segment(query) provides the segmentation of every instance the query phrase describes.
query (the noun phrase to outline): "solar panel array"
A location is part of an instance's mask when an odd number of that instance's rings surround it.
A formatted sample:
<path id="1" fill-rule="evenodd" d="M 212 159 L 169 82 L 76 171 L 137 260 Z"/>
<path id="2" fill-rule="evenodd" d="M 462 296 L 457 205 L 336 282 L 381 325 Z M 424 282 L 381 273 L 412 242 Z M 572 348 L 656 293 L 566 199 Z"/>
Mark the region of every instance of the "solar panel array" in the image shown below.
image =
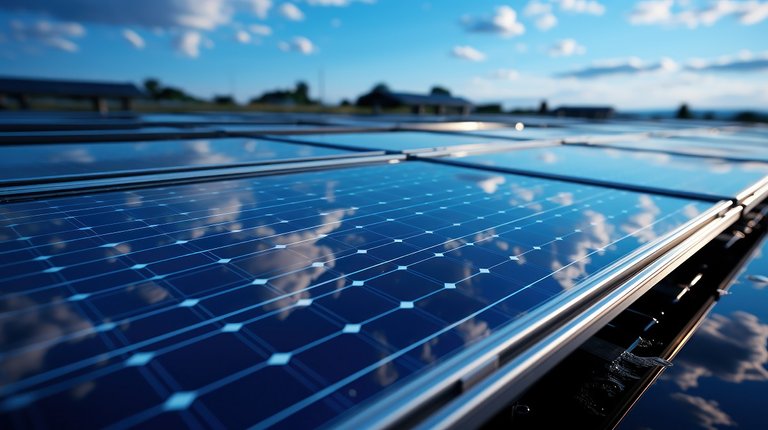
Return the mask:
<path id="1" fill-rule="evenodd" d="M 480 123 L 434 124 L 434 131 L 394 131 L 413 127 L 384 122 L 390 131 L 359 132 L 373 120 L 355 127 L 353 118 L 285 118 L 287 133 L 300 123 L 347 123 L 355 133 L 276 135 L 241 132 L 239 121 L 224 117 L 238 127 L 222 128 L 225 136 L 200 140 L 60 143 L 52 130 L 48 144 L 19 144 L 5 148 L 0 191 L 6 201 L 0 207 L 0 424 L 5 428 L 128 428 L 133 426 L 211 428 L 315 427 L 337 423 L 393 396 L 465 354 L 481 348 L 503 331 L 524 330 L 537 311 L 588 289 L 596 275 L 622 270 L 627 259 L 670 239 L 684 228 L 709 222 L 708 212 L 720 202 L 764 198 L 767 166 L 759 158 L 720 160 L 708 152 L 685 155 L 660 153 L 661 147 L 644 148 L 635 131 L 649 142 L 688 140 L 697 142 L 712 139 L 711 129 L 676 130 L 665 123 L 632 129 L 632 123 L 614 122 L 605 125 L 634 135 L 561 145 L 570 136 L 583 136 L 595 124 L 546 119 L 557 132 L 534 144 L 521 143 L 520 127 L 496 128 L 492 139 Z M 259 170 L 226 179 L 173 180 L 177 169 L 214 167 L 222 171 L 233 166 L 259 166 Z M 760 154 L 764 130 L 728 128 L 728 135 L 747 142 Z M 128 186 L 131 177 L 164 170 L 168 179 L 146 187 Z M 77 188 L 93 174 L 110 175 L 110 185 L 95 193 Z M 28 197 L 23 187 L 43 188 L 56 184 L 45 197 Z M 205 116 L 178 119 L 205 128 Z"/>

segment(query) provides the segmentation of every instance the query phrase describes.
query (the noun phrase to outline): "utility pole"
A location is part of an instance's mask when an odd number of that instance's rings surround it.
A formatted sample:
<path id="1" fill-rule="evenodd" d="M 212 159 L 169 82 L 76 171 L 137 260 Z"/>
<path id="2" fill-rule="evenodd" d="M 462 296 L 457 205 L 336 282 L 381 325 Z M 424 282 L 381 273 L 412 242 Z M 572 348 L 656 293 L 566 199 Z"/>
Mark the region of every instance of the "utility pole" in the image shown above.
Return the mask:
<path id="1" fill-rule="evenodd" d="M 322 108 L 324 102 L 325 96 L 325 83 L 324 70 L 322 66 L 321 66 L 319 70 L 318 77 L 319 98 L 319 102 Z"/>

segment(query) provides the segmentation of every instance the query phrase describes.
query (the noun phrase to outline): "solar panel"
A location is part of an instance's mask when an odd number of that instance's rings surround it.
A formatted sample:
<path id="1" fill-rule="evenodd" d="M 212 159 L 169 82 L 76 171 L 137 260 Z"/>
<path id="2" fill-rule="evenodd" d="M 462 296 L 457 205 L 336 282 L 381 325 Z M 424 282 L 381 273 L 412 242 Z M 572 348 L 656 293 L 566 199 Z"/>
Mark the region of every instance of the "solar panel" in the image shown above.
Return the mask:
<path id="1" fill-rule="evenodd" d="M 655 138 L 640 140 L 633 140 L 609 142 L 603 144 L 612 147 L 641 151 L 648 150 L 667 152 L 685 155 L 694 155 L 732 160 L 751 161 L 768 161 L 768 155 L 764 149 L 747 141 L 739 140 L 714 141 L 705 137 L 670 137 L 668 138 Z"/>
<path id="2" fill-rule="evenodd" d="M 0 207 L 0 323 L 3 327 L 1 407 L 6 426 L 102 427 L 159 426 L 216 427 L 317 426 L 329 423 L 371 398 L 391 392 L 504 327 L 519 323 L 529 312 L 574 289 L 590 275 L 667 234 L 712 207 L 711 203 L 415 161 L 405 163 L 125 191 L 7 204 Z"/>
<path id="3" fill-rule="evenodd" d="M 544 175 L 579 181 L 585 180 L 615 186 L 640 187 L 659 192 L 695 194 L 702 198 L 723 199 L 742 197 L 743 192 L 753 186 L 762 182 L 768 173 L 768 163 L 738 163 L 715 159 L 710 159 L 609 148 L 574 146 L 566 145 L 546 148 L 531 148 L 514 151 L 434 159 L 438 161 L 496 168 L 515 172 Z"/>
<path id="4" fill-rule="evenodd" d="M 450 148 L 455 149 L 459 148 L 466 149 L 509 145 L 511 142 L 495 139 L 457 134 L 421 132 L 407 132 L 402 132 L 341 133 L 316 135 L 291 135 L 288 139 L 299 142 L 311 142 L 334 145 L 350 148 L 407 152 L 426 152 Z"/>
<path id="5" fill-rule="evenodd" d="M 211 128 L 198 127 L 182 128 L 154 126 L 120 129 L 100 129 L 41 131 L 7 132 L 0 135 L 0 143 L 9 144 L 32 142 L 46 142 L 50 143 L 73 142 L 80 143 L 106 141 L 119 141 L 145 139 L 168 139 L 188 137 L 211 137 L 217 134 L 217 131 Z"/>
<path id="6" fill-rule="evenodd" d="M 193 166 L 214 166 L 268 163 L 368 155 L 373 153 L 280 142 L 253 138 L 221 138 L 209 139 L 122 142 L 118 143 L 65 144 L 49 145 L 43 144 L 8 146 L 0 160 L 0 181 L 14 181 L 50 177 L 169 168 L 187 168 Z"/>

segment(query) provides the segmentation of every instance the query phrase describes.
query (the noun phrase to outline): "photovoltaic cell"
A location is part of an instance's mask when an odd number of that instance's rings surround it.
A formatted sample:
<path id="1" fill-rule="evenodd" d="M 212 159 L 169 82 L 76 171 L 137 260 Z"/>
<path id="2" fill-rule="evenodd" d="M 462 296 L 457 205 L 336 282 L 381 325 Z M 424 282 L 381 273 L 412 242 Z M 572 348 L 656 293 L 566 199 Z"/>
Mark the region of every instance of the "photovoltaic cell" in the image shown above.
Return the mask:
<path id="1" fill-rule="evenodd" d="M 495 145 L 507 144 L 511 142 L 496 139 L 454 134 L 422 132 L 372 132 L 370 133 L 343 133 L 283 136 L 291 140 L 302 142 L 313 142 L 343 146 L 351 148 L 408 152 L 414 152 L 438 150 L 451 147 L 464 146 Z"/>
<path id="2" fill-rule="evenodd" d="M 0 318 L 4 336 L 0 358 L 2 426 L 77 427 L 168 425 L 189 427 L 318 426 L 330 422 L 372 397 L 395 389 L 568 290 L 586 278 L 643 245 L 661 237 L 712 206 L 708 203 L 414 161 L 405 163 L 109 193 L 8 204 L 0 207 Z"/>
<path id="3" fill-rule="evenodd" d="M 137 170 L 199 166 L 216 166 L 249 163 L 271 162 L 359 155 L 359 152 L 251 138 L 221 138 L 217 139 L 197 139 L 116 143 L 64 144 L 49 145 L 37 144 L 10 146 L 4 149 L 4 157 L 0 158 L 0 180 L 21 180 L 31 178 Z"/>
<path id="4" fill-rule="evenodd" d="M 756 162 L 730 162 L 722 160 L 625 150 L 621 149 L 574 146 L 566 145 L 546 148 L 532 148 L 513 151 L 439 159 L 479 166 L 486 166 L 581 179 L 604 181 L 621 185 L 651 187 L 672 192 L 681 191 L 711 196 L 716 199 L 734 197 L 747 188 L 763 179 L 768 173 L 768 164 Z"/>

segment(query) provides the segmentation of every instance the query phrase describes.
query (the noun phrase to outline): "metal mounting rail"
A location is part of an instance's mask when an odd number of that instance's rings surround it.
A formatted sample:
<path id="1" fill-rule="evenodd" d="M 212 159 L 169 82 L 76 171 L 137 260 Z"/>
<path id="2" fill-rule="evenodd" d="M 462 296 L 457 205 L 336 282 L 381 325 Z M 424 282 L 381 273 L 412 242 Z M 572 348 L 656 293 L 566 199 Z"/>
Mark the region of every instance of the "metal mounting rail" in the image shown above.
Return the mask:
<path id="1" fill-rule="evenodd" d="M 24 200 L 36 198 L 118 190 L 141 188 L 152 186 L 163 186 L 210 181 L 292 173 L 347 167 L 352 167 L 373 164 L 396 163 L 406 159 L 405 155 L 381 155 L 368 157 L 351 157 L 339 159 L 305 162 L 297 162 L 254 166 L 223 168 L 199 171 L 188 171 L 99 179 L 81 180 L 0 188 L 0 202 L 7 202 Z"/>
<path id="2" fill-rule="evenodd" d="M 511 400 L 587 338 L 664 276 L 738 219 L 742 207 L 732 208 L 732 202 L 723 201 L 661 238 L 638 249 L 551 301 L 442 363 L 423 375 L 389 394 L 372 399 L 360 407 L 359 412 L 334 426 L 341 429 L 419 427 L 426 428 L 456 428 L 477 427 Z"/>
<path id="3" fill-rule="evenodd" d="M 67 182 L 71 182 L 115 178 L 125 178 L 133 176 L 140 176 L 188 172 L 202 172 L 220 169 L 259 166 L 272 166 L 291 163 L 304 163 L 328 160 L 378 156 L 386 155 L 384 151 L 358 151 L 346 153 L 329 155 L 249 162 L 222 164 L 201 165 L 180 167 L 164 167 L 145 169 L 139 169 L 119 170 L 78 174 L 46 176 L 7 180 L 0 180 L 0 189 L 4 188 Z"/>

